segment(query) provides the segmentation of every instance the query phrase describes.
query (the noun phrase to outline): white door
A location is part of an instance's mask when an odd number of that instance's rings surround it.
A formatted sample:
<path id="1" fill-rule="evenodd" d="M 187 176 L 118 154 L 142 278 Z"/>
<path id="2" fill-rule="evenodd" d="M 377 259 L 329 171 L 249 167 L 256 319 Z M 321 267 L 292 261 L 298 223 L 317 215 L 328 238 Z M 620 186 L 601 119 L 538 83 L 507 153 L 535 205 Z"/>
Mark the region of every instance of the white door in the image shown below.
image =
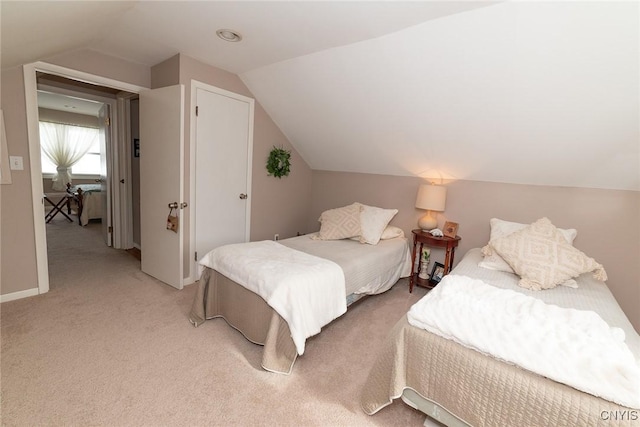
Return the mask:
<path id="1" fill-rule="evenodd" d="M 110 194 L 111 188 L 109 179 L 112 175 L 110 172 L 111 163 L 107 160 L 111 151 L 111 129 L 110 106 L 107 104 L 103 104 L 99 111 L 98 116 L 100 147 L 100 184 L 101 190 L 100 194 L 101 200 L 101 209 L 102 207 L 101 218 L 103 239 L 107 246 L 112 246 L 112 218 L 111 199 Z"/>
<path id="2" fill-rule="evenodd" d="M 202 258 L 207 252 L 221 245 L 248 241 L 250 228 L 251 170 L 254 100 L 249 98 L 213 87 L 201 84 L 196 89 L 196 100 L 197 112 L 195 130 L 196 134 L 195 171 L 195 241 L 196 259 Z"/>
<path id="3" fill-rule="evenodd" d="M 178 289 L 183 288 L 183 250 L 184 210 L 179 207 L 183 203 L 184 143 L 184 85 L 168 87 L 140 92 L 140 195 L 141 267 L 142 271 Z M 167 229 L 167 218 L 170 212 L 169 205 L 176 203 L 179 209 L 173 209 L 173 214 L 179 217 L 177 233 Z"/>

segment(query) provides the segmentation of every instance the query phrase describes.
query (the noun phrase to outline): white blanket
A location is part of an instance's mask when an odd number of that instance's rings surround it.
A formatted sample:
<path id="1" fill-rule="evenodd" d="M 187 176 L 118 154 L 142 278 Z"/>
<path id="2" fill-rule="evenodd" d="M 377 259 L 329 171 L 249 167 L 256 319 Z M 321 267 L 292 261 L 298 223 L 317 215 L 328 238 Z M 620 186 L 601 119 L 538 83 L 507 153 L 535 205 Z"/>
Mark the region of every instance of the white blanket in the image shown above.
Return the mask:
<path id="1" fill-rule="evenodd" d="M 346 312 L 346 301 L 345 280 L 343 272 L 339 265 L 331 261 L 289 248 L 273 241 L 254 242 L 228 245 L 216 248 L 199 261 L 199 264 L 213 269 L 262 297 L 287 323 L 299 355 L 304 353 L 306 339 L 320 332 L 321 328 Z"/>
<path id="2" fill-rule="evenodd" d="M 481 281 L 464 276 L 448 275 L 431 291 L 411 308 L 407 316 L 410 324 L 459 343 L 465 346 L 500 359 L 580 390 L 634 409 L 640 408 L 640 366 L 625 343 L 624 331 L 619 328 L 612 328 L 595 312 L 563 308 L 545 303 L 535 298 L 510 290 L 499 289 Z"/>

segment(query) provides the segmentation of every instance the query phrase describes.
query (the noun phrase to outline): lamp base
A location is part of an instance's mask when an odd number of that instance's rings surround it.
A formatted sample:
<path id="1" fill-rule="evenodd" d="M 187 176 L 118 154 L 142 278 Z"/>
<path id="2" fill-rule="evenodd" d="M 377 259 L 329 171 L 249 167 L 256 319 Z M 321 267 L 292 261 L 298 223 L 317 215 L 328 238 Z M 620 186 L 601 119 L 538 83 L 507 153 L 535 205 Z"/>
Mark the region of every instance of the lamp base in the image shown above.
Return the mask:
<path id="1" fill-rule="evenodd" d="M 419 227 L 424 231 L 429 231 L 434 229 L 437 228 L 437 219 L 434 215 L 433 217 L 431 211 L 429 211 L 422 217 L 421 217 L 418 223 Z"/>

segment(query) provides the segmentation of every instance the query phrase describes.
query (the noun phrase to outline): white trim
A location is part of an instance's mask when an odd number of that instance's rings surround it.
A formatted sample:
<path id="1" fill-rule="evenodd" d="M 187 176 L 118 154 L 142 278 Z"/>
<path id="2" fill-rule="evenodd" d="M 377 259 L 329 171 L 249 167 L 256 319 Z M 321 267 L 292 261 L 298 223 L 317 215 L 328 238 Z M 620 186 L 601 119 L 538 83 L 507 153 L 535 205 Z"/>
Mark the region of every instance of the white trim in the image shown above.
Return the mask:
<path id="1" fill-rule="evenodd" d="M 80 71 L 42 62 L 23 65 L 26 109 L 29 145 L 31 181 L 36 257 L 38 288 L 38 293 L 46 293 L 49 289 L 49 282 L 47 248 L 42 195 L 43 191 L 40 156 L 36 72 L 40 71 L 86 82 L 110 87 L 134 93 L 138 93 L 145 88 L 140 86 L 134 85 Z"/>
<path id="2" fill-rule="evenodd" d="M 107 168 L 107 196 L 110 200 L 111 213 L 107 212 L 107 217 L 111 216 L 111 224 L 107 222 L 107 226 L 112 226 L 112 230 L 121 230 L 121 226 L 120 221 L 121 217 L 120 213 L 121 209 L 120 201 L 121 193 L 121 188 L 119 184 L 120 174 L 120 157 L 117 148 L 120 144 L 119 138 L 120 132 L 120 125 L 118 109 L 118 102 L 114 99 L 110 102 L 109 117 L 110 123 L 106 130 L 111 135 L 106 144 Z M 112 232 L 110 237 L 106 238 L 114 249 L 123 249 L 119 232 Z M 118 212 L 118 216 L 113 214 Z M 109 208 L 109 201 L 107 204 Z"/>
<path id="3" fill-rule="evenodd" d="M 130 97 L 117 97 L 119 121 L 120 125 L 118 129 L 120 168 L 120 178 L 124 179 L 124 183 L 116 183 L 121 188 L 120 199 L 120 207 L 125 209 L 120 209 L 120 221 L 121 227 L 116 231 L 119 231 L 121 244 L 123 249 L 128 249 L 133 247 L 133 208 L 131 174 L 132 143 L 131 138 Z"/>
<path id="4" fill-rule="evenodd" d="M 36 296 L 41 293 L 38 288 L 34 288 L 30 289 L 7 294 L 0 295 L 0 303 L 2 303 L 34 296 Z"/>
<path id="5" fill-rule="evenodd" d="M 190 174 L 189 178 L 190 186 L 190 245 L 189 249 L 190 263 L 190 274 L 188 278 L 189 283 L 194 283 L 197 279 L 197 263 L 195 260 L 196 225 L 195 192 L 196 172 L 195 168 L 196 160 L 196 117 L 195 113 L 197 96 L 197 90 L 201 89 L 248 103 L 249 107 L 249 120 L 247 156 L 247 191 L 249 195 L 246 206 L 246 215 L 245 242 L 250 240 L 251 209 L 252 191 L 252 170 L 253 148 L 254 120 L 255 100 L 251 98 L 192 79 L 191 84 L 190 117 Z"/>
<path id="6" fill-rule="evenodd" d="M 52 74 L 91 84 L 105 86 L 134 93 L 138 93 L 143 89 L 147 89 L 147 88 L 140 86 L 123 82 L 73 69 L 68 68 L 40 61 L 34 63 L 25 65 L 25 67 L 32 67 L 37 71 L 42 71 L 48 74 Z"/>
<path id="7" fill-rule="evenodd" d="M 49 291 L 48 257 L 47 252 L 46 227 L 44 218 L 43 185 L 42 181 L 41 152 L 39 134 L 36 68 L 33 64 L 23 66 L 26 113 L 27 119 L 27 131 L 29 146 L 30 169 L 35 240 L 38 293 L 42 294 Z"/>
<path id="8" fill-rule="evenodd" d="M 189 111 L 190 119 L 190 137 L 189 146 L 190 152 L 189 157 L 190 161 L 189 192 L 190 207 L 189 205 L 190 231 L 189 254 L 189 278 L 184 282 L 192 283 L 197 280 L 197 262 L 195 259 L 195 246 L 196 242 L 195 233 L 196 204 L 195 197 L 195 193 L 196 171 L 195 167 L 196 161 L 196 115 L 195 113 L 197 97 L 197 88 L 196 81 L 191 80 L 191 90 Z"/>

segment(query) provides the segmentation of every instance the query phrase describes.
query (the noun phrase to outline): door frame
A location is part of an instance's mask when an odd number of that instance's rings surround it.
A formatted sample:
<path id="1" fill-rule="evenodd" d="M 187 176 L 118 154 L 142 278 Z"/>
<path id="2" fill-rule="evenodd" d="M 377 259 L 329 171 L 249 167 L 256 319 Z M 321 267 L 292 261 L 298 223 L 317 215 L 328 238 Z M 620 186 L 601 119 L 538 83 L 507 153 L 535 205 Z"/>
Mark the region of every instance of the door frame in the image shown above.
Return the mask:
<path id="1" fill-rule="evenodd" d="M 189 248 L 190 265 L 188 283 L 192 283 L 198 280 L 197 265 L 197 260 L 195 260 L 195 249 L 196 239 L 195 234 L 197 231 L 195 202 L 197 203 L 195 198 L 196 192 L 196 172 L 195 168 L 196 162 L 197 126 L 196 114 L 197 90 L 201 89 L 238 100 L 249 104 L 249 123 L 247 157 L 247 191 L 249 196 L 247 200 L 246 208 L 245 242 L 250 240 L 251 211 L 252 189 L 252 171 L 254 127 L 255 99 L 242 95 L 208 84 L 192 79 L 190 83 L 191 88 L 190 93 L 190 102 L 189 111 L 190 122 L 189 127 L 190 131 L 189 144 L 190 155 L 189 164 L 189 199 L 192 204 L 189 217 L 190 221 Z"/>
<path id="2" fill-rule="evenodd" d="M 36 261 L 38 285 L 38 294 L 49 292 L 49 277 L 46 232 L 46 225 L 42 215 L 43 193 L 38 117 L 37 84 L 36 74 L 38 71 L 88 83 L 110 87 L 133 93 L 137 93 L 147 88 L 80 71 L 44 62 L 35 62 L 23 66 L 27 127 L 27 133 L 29 144 L 30 167 L 33 213 L 33 224 L 35 236 Z M 121 216 L 123 211 L 128 209 L 121 209 Z"/>

